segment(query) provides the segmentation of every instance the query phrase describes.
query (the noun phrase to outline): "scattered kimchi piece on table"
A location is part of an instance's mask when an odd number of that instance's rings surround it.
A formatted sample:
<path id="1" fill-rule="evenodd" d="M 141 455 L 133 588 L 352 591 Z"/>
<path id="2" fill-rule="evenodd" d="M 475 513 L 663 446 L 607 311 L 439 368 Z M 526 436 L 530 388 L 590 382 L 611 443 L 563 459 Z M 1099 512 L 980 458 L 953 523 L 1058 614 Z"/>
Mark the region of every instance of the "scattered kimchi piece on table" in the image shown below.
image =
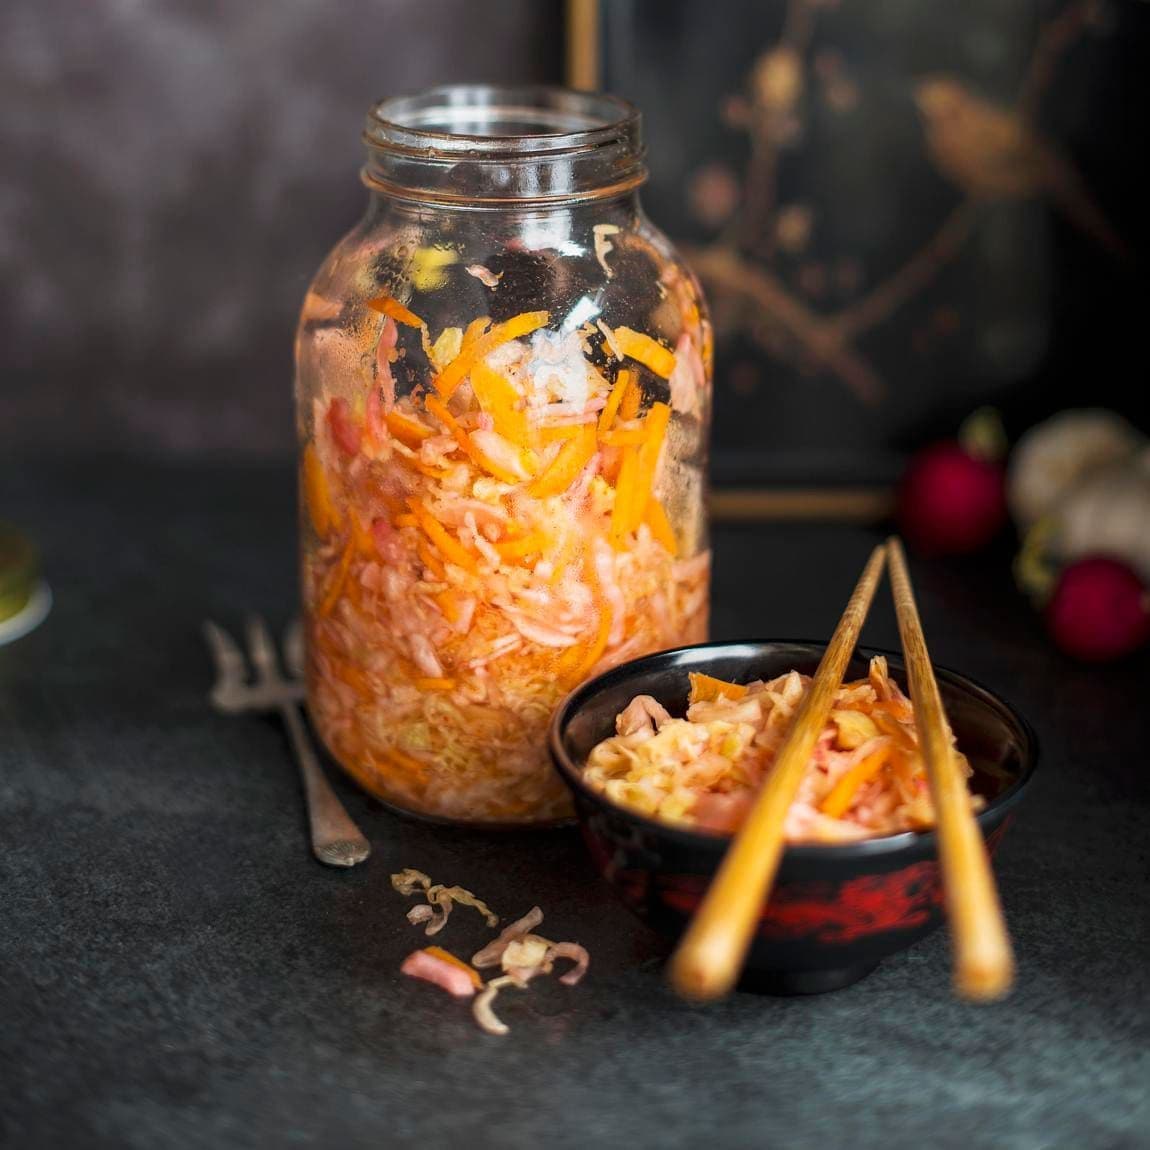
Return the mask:
<path id="1" fill-rule="evenodd" d="M 543 912 L 536 906 L 509 926 L 474 955 L 470 964 L 436 945 L 418 950 L 407 956 L 400 973 L 437 985 L 456 997 L 471 997 L 480 991 L 473 1004 L 473 1014 L 481 1029 L 493 1035 L 505 1035 L 509 1030 L 494 1014 L 491 1004 L 501 988 L 510 984 L 524 990 L 533 978 L 552 973 L 556 960 L 565 959 L 575 964 L 557 980 L 567 986 L 575 986 L 587 972 L 590 959 L 586 949 L 573 941 L 555 942 L 532 932 L 543 921 Z M 431 900 L 434 892 L 451 892 L 447 904 L 448 911 L 452 899 L 480 909 L 491 927 L 499 922 L 483 902 L 461 888 L 434 884 L 425 873 L 413 869 L 406 869 L 390 876 L 395 891 L 408 896 L 422 891 Z M 416 905 L 408 915 L 409 922 L 424 922 L 429 915 L 414 912 L 433 911 L 432 906 Z M 478 971 L 499 965 L 502 973 L 485 984 Z M 442 919 L 428 928 L 427 934 L 436 933 L 446 923 L 446 910 Z"/>
<path id="2" fill-rule="evenodd" d="M 757 791 L 770 769 L 811 678 L 793 671 L 768 682 L 736 684 L 693 673 L 686 717 L 674 718 L 651 696 L 637 696 L 616 719 L 617 734 L 597 745 L 589 754 L 583 778 L 610 800 L 646 816 L 687 827 L 733 834 L 741 824 Z M 786 824 L 787 841 L 799 843 L 835 843 L 929 828 L 935 820 L 923 758 L 919 751 L 912 704 L 890 676 L 885 657 L 872 658 L 867 678 L 842 684 L 826 727 L 819 738 Z M 968 777 L 972 773 L 964 755 L 954 750 Z M 976 808 L 983 802 L 977 795 L 971 799 Z"/>

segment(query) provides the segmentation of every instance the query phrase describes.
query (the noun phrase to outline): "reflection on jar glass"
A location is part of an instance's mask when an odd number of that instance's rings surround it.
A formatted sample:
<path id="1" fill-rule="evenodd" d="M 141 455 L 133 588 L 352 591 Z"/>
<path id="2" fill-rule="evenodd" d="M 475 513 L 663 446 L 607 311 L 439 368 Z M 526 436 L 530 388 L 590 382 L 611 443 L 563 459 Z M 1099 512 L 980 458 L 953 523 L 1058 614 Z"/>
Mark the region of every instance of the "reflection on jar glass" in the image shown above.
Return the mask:
<path id="1" fill-rule="evenodd" d="M 637 190 L 645 175 L 637 111 L 611 97 L 547 89 L 456 87 L 381 103 L 366 120 L 368 214 L 328 257 L 306 295 L 296 347 L 301 474 L 302 579 L 308 642 L 308 698 L 313 721 L 332 754 L 365 787 L 396 807 L 457 822 L 508 824 L 552 821 L 569 814 L 565 792 L 547 761 L 544 732 L 553 707 L 576 683 L 629 657 L 706 638 L 709 564 L 704 498 L 711 383 L 711 331 L 696 280 L 641 212 Z"/>

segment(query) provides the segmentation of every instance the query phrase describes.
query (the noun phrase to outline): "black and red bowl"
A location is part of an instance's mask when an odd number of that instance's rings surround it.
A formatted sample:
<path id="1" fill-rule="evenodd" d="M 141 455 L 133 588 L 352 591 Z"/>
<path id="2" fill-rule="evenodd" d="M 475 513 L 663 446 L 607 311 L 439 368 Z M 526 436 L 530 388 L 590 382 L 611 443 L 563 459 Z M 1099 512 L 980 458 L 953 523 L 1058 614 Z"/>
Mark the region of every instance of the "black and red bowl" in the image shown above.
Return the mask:
<path id="1" fill-rule="evenodd" d="M 667 651 L 628 662 L 582 685 L 563 702 L 552 721 L 548 742 L 554 763 L 571 792 L 584 836 L 600 872 L 633 910 L 670 939 L 678 939 L 697 906 L 731 840 L 725 835 L 673 827 L 619 807 L 586 785 L 580 771 L 593 745 L 614 733 L 614 718 L 636 694 L 650 694 L 676 715 L 686 712 L 689 670 L 740 683 L 772 678 L 793 669 L 812 675 L 824 650 L 823 644 L 783 641 L 706 644 Z M 943 922 L 943 899 L 935 832 L 910 832 L 841 845 L 791 845 L 785 849 L 773 889 L 761 915 L 741 985 L 774 993 L 816 993 L 846 986 L 869 973 L 882 960 L 928 935 Z M 996 848 L 1035 769 L 1038 747 L 1028 724 L 999 697 L 959 674 L 936 668 L 941 694 L 959 746 L 975 769 L 970 786 L 987 801 L 977 818 L 991 852 Z M 894 652 L 859 649 L 845 677 L 864 677 L 871 655 L 886 654 L 892 674 L 905 684 L 902 658 Z"/>

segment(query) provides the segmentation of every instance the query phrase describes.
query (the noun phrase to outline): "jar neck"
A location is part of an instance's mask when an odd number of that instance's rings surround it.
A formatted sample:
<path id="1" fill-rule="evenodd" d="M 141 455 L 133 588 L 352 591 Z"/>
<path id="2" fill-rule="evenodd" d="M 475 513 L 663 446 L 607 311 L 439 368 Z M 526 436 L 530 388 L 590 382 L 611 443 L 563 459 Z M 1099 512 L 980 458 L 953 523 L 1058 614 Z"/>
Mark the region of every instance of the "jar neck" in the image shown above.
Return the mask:
<path id="1" fill-rule="evenodd" d="M 362 175 L 371 191 L 396 199 L 472 211 L 538 208 L 549 211 L 582 203 L 627 203 L 646 177 L 638 111 L 615 97 L 550 88 L 515 89 L 481 86 L 437 88 L 423 95 L 386 100 L 370 110 L 364 136 L 369 155 Z"/>

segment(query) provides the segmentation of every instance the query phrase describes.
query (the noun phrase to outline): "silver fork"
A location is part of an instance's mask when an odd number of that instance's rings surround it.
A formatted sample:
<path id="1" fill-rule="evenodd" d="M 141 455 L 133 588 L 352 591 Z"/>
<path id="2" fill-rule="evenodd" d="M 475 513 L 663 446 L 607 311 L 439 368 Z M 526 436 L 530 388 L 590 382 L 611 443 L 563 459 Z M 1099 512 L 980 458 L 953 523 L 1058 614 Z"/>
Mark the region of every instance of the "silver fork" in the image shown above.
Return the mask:
<path id="1" fill-rule="evenodd" d="M 246 625 L 248 652 L 256 680 L 250 684 L 244 655 L 237 644 L 219 625 L 206 620 L 203 630 L 216 667 L 216 682 L 209 696 L 214 708 L 223 713 L 278 710 L 285 723 L 300 768 L 309 820 L 313 853 L 319 861 L 331 866 L 350 867 L 365 861 L 370 853 L 370 846 L 327 782 L 303 722 L 298 703 L 303 699 L 303 643 L 298 621 L 289 625 L 282 646 L 290 679 L 281 675 L 275 648 L 266 624 L 261 616 L 250 616 Z"/>

